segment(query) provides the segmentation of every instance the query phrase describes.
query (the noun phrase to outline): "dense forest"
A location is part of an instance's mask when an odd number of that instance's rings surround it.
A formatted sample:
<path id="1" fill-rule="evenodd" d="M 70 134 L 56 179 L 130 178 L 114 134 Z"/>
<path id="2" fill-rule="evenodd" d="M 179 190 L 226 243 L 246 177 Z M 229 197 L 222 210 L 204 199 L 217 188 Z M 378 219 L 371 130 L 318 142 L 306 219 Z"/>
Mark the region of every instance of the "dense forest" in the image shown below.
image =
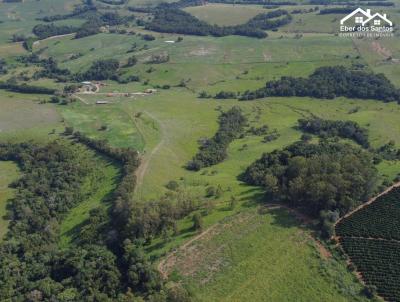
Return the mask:
<path id="1" fill-rule="evenodd" d="M 341 96 L 350 98 L 369 99 L 374 99 L 386 102 L 396 101 L 400 103 L 400 90 L 395 87 L 383 74 L 376 74 L 365 71 L 354 70 L 341 66 L 334 66 L 332 67 L 321 67 L 317 69 L 307 78 L 301 78 L 285 76 L 280 79 L 267 82 L 264 88 L 253 91 L 246 91 L 240 97 L 241 100 L 249 100 L 273 96 L 305 96 L 330 99 Z"/>
<path id="2" fill-rule="evenodd" d="M 301 141 L 293 144 L 281 150 L 276 150 L 270 153 L 266 153 L 247 168 L 241 177 L 247 184 L 262 186 L 271 199 L 285 202 L 292 206 L 300 208 L 310 215 L 320 218 L 322 234 L 329 237 L 333 231 L 333 224 L 339 217 L 358 205 L 361 201 L 365 201 L 373 193 L 377 177 L 377 171 L 373 163 L 372 155 L 359 147 L 327 140 L 322 140 L 317 144 Z"/>
<path id="3" fill-rule="evenodd" d="M 9 232 L 0 247 L 0 296 L 11 301 L 149 301 L 187 301 L 188 293 L 178 285 L 173 288 L 166 288 L 157 272 L 152 267 L 143 250 L 143 244 L 151 241 L 152 237 L 176 229 L 174 221 L 200 207 L 199 202 L 183 195 L 176 199 L 175 204 L 163 199 L 158 202 L 143 204 L 132 201 L 132 193 L 135 186 L 135 171 L 139 163 L 138 154 L 135 150 L 112 148 L 104 141 L 92 140 L 70 128 L 66 128 L 65 135 L 71 135 L 74 140 L 121 164 L 121 177 L 117 188 L 108 198 L 111 205 L 109 210 L 101 206 L 90 211 L 90 217 L 80 228 L 80 235 L 66 248 L 59 248 L 58 243 L 60 223 L 69 210 L 83 200 L 87 192 L 82 191 L 86 180 L 101 173 L 89 153 L 79 144 L 74 144 L 64 140 L 54 141 L 42 146 L 29 143 L 0 145 L 0 160 L 12 160 L 18 162 L 24 174 L 22 178 L 13 184 L 17 191 L 15 197 L 10 201 L 9 216 L 11 220 Z"/>
<path id="4" fill-rule="evenodd" d="M 219 124 L 219 128 L 216 134 L 211 139 L 207 139 L 201 142 L 200 150 L 187 165 L 188 170 L 198 170 L 204 167 L 211 166 L 223 161 L 227 156 L 227 149 L 232 140 L 238 137 L 243 131 L 247 121 L 245 117 L 242 113 L 240 107 L 233 107 L 229 110 L 221 113 L 218 120 Z"/>

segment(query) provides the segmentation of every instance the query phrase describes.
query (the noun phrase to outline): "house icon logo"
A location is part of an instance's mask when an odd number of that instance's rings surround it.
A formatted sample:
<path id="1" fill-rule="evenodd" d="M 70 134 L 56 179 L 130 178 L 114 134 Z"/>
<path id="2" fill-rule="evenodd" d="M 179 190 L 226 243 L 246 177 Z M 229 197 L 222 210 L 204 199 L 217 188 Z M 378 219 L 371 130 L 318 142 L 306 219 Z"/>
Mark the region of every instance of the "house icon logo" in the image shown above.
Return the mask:
<path id="1" fill-rule="evenodd" d="M 387 15 L 379 13 L 372 14 L 370 9 L 365 10 L 361 8 L 357 8 L 349 14 L 340 20 L 340 32 L 354 33 L 358 33 L 359 37 L 361 33 L 371 33 L 367 36 L 379 36 L 375 33 L 383 34 L 381 33 L 391 33 L 393 30 L 393 25 L 392 21 L 388 19 Z M 375 35 L 370 34 L 374 33 Z"/>
<path id="2" fill-rule="evenodd" d="M 367 11 L 362 10 L 364 9 L 358 8 L 340 20 L 340 24 L 343 25 L 344 25 L 347 20 L 350 23 L 353 19 L 353 23 L 356 24 L 361 24 L 366 20 L 372 17 L 370 9 L 365 10 Z"/>

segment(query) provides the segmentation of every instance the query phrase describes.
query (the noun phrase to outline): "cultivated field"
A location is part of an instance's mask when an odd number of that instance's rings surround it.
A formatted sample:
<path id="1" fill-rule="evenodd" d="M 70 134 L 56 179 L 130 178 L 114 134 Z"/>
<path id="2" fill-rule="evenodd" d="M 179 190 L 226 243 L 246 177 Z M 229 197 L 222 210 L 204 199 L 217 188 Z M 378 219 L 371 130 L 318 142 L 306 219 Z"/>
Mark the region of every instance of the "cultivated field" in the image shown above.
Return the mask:
<path id="1" fill-rule="evenodd" d="M 340 221 L 336 227 L 336 234 L 344 250 L 349 256 L 352 262 L 362 278 L 368 285 L 377 287 L 378 293 L 388 301 L 397 301 L 400 297 L 400 291 L 398 290 L 400 266 L 397 260 L 400 254 L 399 233 L 399 227 L 398 223 L 400 214 L 400 189 L 398 185 L 389 192 L 380 196 L 374 201 Z"/>

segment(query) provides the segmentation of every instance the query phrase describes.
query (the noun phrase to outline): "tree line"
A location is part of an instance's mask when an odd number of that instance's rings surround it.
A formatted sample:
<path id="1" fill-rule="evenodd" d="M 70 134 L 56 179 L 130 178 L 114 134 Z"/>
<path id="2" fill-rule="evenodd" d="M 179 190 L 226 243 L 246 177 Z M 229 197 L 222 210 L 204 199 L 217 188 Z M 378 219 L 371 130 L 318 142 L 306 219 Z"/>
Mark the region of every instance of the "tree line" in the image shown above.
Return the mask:
<path id="1" fill-rule="evenodd" d="M 28 94 L 53 94 L 57 91 L 54 89 L 42 86 L 37 86 L 29 85 L 25 83 L 20 84 L 11 82 L 12 81 L 8 81 L 6 82 L 0 82 L 0 89 L 2 89 L 14 92 Z"/>
<path id="2" fill-rule="evenodd" d="M 267 82 L 264 88 L 253 91 L 245 91 L 240 97 L 241 100 L 249 100 L 273 96 L 293 96 L 321 98 L 330 99 L 341 96 L 350 98 L 369 99 L 374 99 L 386 102 L 390 102 L 395 101 L 400 102 L 400 90 L 395 87 L 383 74 L 375 74 L 371 72 L 350 69 L 343 66 L 335 66 L 331 67 L 321 67 L 317 69 L 307 78 L 285 76 L 280 79 Z"/>
<path id="3" fill-rule="evenodd" d="M 32 32 L 40 39 L 44 39 L 53 36 L 68 34 L 72 33 L 77 31 L 77 27 L 65 25 L 56 25 L 53 23 L 49 23 L 51 24 L 39 24 L 33 27 Z"/>
<path id="4" fill-rule="evenodd" d="M 204 167 L 211 166 L 223 161 L 227 156 L 227 149 L 230 143 L 242 133 L 247 122 L 246 118 L 242 113 L 241 108 L 234 106 L 230 110 L 221 113 L 218 119 L 219 127 L 218 131 L 211 139 L 207 139 L 202 142 L 199 151 L 187 165 L 187 169 L 192 170 L 198 170 Z"/>
<path id="5" fill-rule="evenodd" d="M 179 9 L 171 8 L 167 4 L 154 10 L 154 18 L 144 26 L 145 28 L 153 31 L 169 33 L 187 34 L 203 36 L 210 35 L 220 37 L 230 35 L 239 35 L 260 38 L 264 38 L 268 35 L 263 30 L 274 29 L 291 22 L 292 18 L 290 14 L 285 10 L 278 10 L 266 13 L 260 14 L 254 17 L 247 22 L 243 24 L 232 26 L 224 26 L 212 25 L 198 19 L 192 15 Z"/>

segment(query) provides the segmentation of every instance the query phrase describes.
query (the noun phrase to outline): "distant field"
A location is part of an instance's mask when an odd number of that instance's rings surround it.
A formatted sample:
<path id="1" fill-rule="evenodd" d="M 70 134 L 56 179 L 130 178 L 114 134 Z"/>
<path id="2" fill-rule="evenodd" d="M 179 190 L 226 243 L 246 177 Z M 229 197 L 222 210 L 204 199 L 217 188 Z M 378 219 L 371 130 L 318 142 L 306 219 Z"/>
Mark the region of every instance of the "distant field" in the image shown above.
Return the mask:
<path id="1" fill-rule="evenodd" d="M 26 0 L 22 3 L 0 3 L 0 20 L 4 22 L 0 27 L 0 43 L 8 42 L 13 34 L 19 34 L 32 35 L 31 30 L 36 24 L 43 23 L 35 19 L 37 18 L 59 14 L 65 14 L 73 10 L 75 4 L 82 3 L 78 0 L 65 1 L 63 0 L 43 0 L 39 1 L 33 0 Z"/>
<path id="2" fill-rule="evenodd" d="M 341 64 L 346 65 L 363 62 L 362 58 L 357 60 L 358 53 L 350 40 L 336 37 L 323 35 L 309 36 L 299 39 L 295 39 L 293 34 L 284 38 L 272 37 L 266 40 L 234 36 L 219 38 L 185 36 L 182 42 L 173 44 L 164 43 L 167 40 L 176 40 L 179 35 L 168 35 L 158 37 L 155 41 L 146 42 L 135 36 L 108 34 L 101 34 L 91 37 L 75 40 L 68 37 L 46 41 L 34 49 L 44 48 L 43 56 L 54 56 L 60 62 L 62 67 L 77 71 L 87 69 L 92 61 L 101 58 L 115 58 L 124 64 L 132 54 L 127 53 L 135 42 L 137 50 L 134 54 L 139 60 L 139 64 L 126 70 L 128 75 L 139 75 L 142 81 L 148 80 L 150 85 L 166 85 L 175 86 L 185 79 L 188 87 L 197 91 L 203 89 L 214 91 L 224 89 L 239 91 L 257 88 L 264 84 L 266 80 L 283 75 L 296 75 L 303 76 L 307 75 L 320 66 Z M 169 54 L 169 62 L 162 64 L 146 64 L 152 55 Z M 83 55 L 75 60 L 67 60 L 71 55 L 79 52 Z M 142 49 L 146 43 L 148 49 Z M 137 86 L 136 82 L 130 85 Z"/>
<path id="3" fill-rule="evenodd" d="M 24 95 L 20 94 L 10 93 L 0 89 L 0 138 L 14 137 L 15 138 L 23 132 L 37 132 L 32 134 L 36 136 L 42 134 L 46 135 L 52 131 L 52 129 L 58 129 L 60 124 L 61 118 L 53 106 L 46 104 L 38 104 L 38 98 L 43 98 L 43 96 Z"/>
<path id="4" fill-rule="evenodd" d="M 394 84 L 400 87 L 400 43 L 398 43 L 398 38 L 385 38 L 387 39 L 371 40 L 364 39 L 360 40 L 355 40 L 355 45 L 360 53 L 374 72 L 381 73 L 385 74 Z"/>
<path id="5" fill-rule="evenodd" d="M 7 202 L 13 195 L 13 189 L 9 188 L 9 184 L 16 180 L 19 175 L 19 170 L 17 165 L 12 162 L 0 161 L 0 240 L 6 234 L 8 225 L 8 221 L 3 217 L 7 214 L 6 208 Z"/>
<path id="6" fill-rule="evenodd" d="M 258 14 L 267 11 L 261 7 L 263 6 L 236 5 L 214 4 L 209 4 L 202 6 L 190 7 L 183 9 L 193 15 L 199 19 L 205 21 L 210 24 L 215 24 L 225 26 L 241 24 L 246 23 L 250 19 Z"/>
<path id="7" fill-rule="evenodd" d="M 235 215 L 214 226 L 200 239 L 193 242 L 168 260 L 168 264 L 173 266 L 175 270 L 174 274 L 181 276 L 184 281 L 194 294 L 196 301 L 257 301 L 333 301 L 367 301 L 359 296 L 361 288 L 353 275 L 347 271 L 346 267 L 332 258 L 328 258 L 320 252 L 308 235 L 308 231 L 299 227 L 299 223 L 283 209 L 269 209 L 266 214 L 259 214 L 253 209 Z"/>

